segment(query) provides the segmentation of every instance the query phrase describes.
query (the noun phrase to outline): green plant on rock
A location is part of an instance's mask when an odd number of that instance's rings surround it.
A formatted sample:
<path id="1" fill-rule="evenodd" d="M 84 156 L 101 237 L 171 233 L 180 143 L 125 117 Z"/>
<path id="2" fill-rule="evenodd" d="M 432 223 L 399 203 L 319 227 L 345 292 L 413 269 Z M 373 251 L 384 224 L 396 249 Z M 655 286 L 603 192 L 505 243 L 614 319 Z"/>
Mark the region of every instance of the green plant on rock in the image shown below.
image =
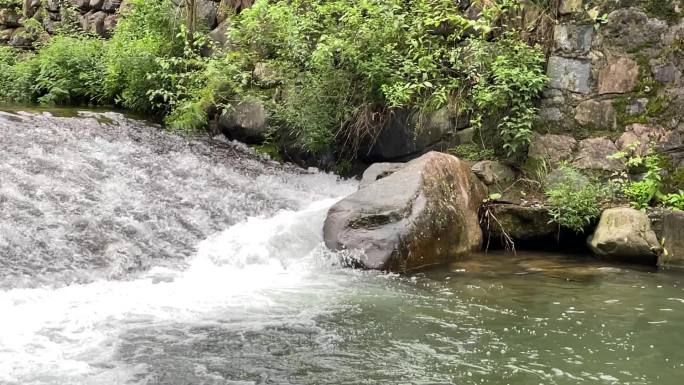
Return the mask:
<path id="1" fill-rule="evenodd" d="M 622 195 L 627 198 L 631 205 L 637 209 L 644 209 L 652 205 L 662 194 L 662 165 L 663 160 L 661 156 L 651 150 L 645 155 L 630 154 L 636 149 L 634 145 L 625 151 L 619 152 L 610 157 L 617 159 L 625 159 L 625 165 L 627 169 L 614 181 L 620 188 Z M 629 171 L 639 171 L 643 173 L 634 178 Z"/>
<path id="2" fill-rule="evenodd" d="M 533 103 L 548 80 L 541 66 L 544 61 L 544 56 L 541 50 L 529 46 L 509 36 L 493 44 L 480 41 L 473 45 L 476 61 L 487 65 L 477 73 L 477 81 L 472 92 L 475 105 L 473 122 L 481 131 L 486 129 L 482 122 L 486 120 L 496 127 L 504 149 L 509 156 L 515 155 L 526 149 L 532 137 L 532 127 L 537 111 Z"/>
<path id="3" fill-rule="evenodd" d="M 679 190 L 678 192 L 674 193 L 667 194 L 662 197 L 662 203 L 667 207 L 673 208 L 679 210 L 684 210 L 684 190 Z"/>
<path id="4" fill-rule="evenodd" d="M 604 186 L 594 181 L 586 181 L 577 169 L 567 165 L 562 165 L 560 169 L 564 176 L 552 186 L 546 186 L 545 191 L 547 198 L 546 204 L 553 221 L 560 226 L 571 230 L 580 233 L 597 220 L 602 212 L 602 204 L 610 195 L 610 191 Z"/>

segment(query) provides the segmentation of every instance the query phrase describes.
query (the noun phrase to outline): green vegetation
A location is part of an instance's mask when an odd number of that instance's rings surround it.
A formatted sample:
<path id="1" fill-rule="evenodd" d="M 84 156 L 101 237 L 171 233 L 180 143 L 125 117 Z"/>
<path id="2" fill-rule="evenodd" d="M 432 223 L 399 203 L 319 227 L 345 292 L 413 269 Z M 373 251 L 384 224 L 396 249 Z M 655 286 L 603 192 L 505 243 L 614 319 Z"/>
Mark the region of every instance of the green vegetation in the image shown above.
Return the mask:
<path id="1" fill-rule="evenodd" d="M 581 233 L 599 218 L 603 208 L 602 202 L 605 203 L 609 200 L 611 195 L 607 188 L 594 181 L 585 180 L 581 173 L 576 169 L 567 165 L 562 165 L 559 169 L 563 174 L 559 180 L 551 186 L 546 186 L 545 193 L 548 199 L 547 204 L 550 214 L 554 222 L 565 228 Z"/>
<path id="2" fill-rule="evenodd" d="M 480 19 L 473 20 L 465 16 L 453 0 L 258 0 L 253 7 L 231 17 L 227 49 L 211 46 L 204 31 L 196 32 L 193 20 L 178 17 L 171 0 L 133 1 L 134 6 L 120 21 L 110 42 L 65 27 L 60 34 L 19 59 L 8 50 L 0 52 L 0 66 L 4 69 L 0 83 L 1 100 L 52 104 L 115 104 L 131 110 L 161 116 L 172 129 L 195 131 L 207 127 L 212 114 L 245 98 L 258 98 L 268 105 L 274 141 L 285 140 L 313 155 L 346 148 L 346 158 L 352 157 L 360 145 L 372 141 L 393 109 L 407 109 L 417 112 L 418 130 L 431 112 L 445 108 L 453 115 L 470 116 L 484 143 L 509 156 L 523 153 L 531 137 L 532 121 L 536 112 L 533 102 L 547 81 L 542 68 L 544 57 L 541 48 L 527 44 L 514 27 L 505 25 L 506 15 L 519 9 L 518 0 L 495 0 L 483 5 Z M 260 82 L 254 69 L 266 66 L 274 82 Z M 209 48 L 215 53 L 210 58 L 200 54 Z"/>
<path id="3" fill-rule="evenodd" d="M 494 158 L 495 154 L 494 150 L 489 148 L 483 148 L 482 146 L 475 144 L 462 144 L 448 150 L 449 153 L 459 158 L 470 161 L 480 161 Z"/>
<path id="4" fill-rule="evenodd" d="M 651 150 L 645 155 L 642 156 L 634 153 L 636 148 L 633 146 L 626 151 L 620 152 L 611 157 L 621 159 L 626 159 L 626 169 L 614 181 L 619 188 L 620 192 L 630 203 L 634 208 L 641 209 L 645 209 L 658 203 L 666 207 L 678 209 L 683 209 L 684 197 L 681 190 L 673 193 L 667 194 L 663 192 L 665 185 L 663 176 L 665 161 L 662 156 Z"/>

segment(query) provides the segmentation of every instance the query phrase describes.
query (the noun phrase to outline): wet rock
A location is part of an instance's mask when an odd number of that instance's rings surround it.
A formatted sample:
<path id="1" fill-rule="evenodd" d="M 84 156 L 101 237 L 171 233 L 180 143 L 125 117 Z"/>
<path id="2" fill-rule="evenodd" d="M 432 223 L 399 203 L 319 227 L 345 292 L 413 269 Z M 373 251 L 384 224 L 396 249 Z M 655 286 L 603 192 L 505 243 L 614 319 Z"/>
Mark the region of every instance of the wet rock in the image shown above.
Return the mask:
<path id="1" fill-rule="evenodd" d="M 252 101 L 244 101 L 235 106 L 231 111 L 225 111 L 220 115 L 218 126 L 221 131 L 229 138 L 250 144 L 260 143 L 264 141 L 268 130 L 266 122 L 267 118 L 267 113 L 263 104 L 259 101 L 254 100 Z"/>
<path id="2" fill-rule="evenodd" d="M 381 163 L 375 163 L 368 167 L 364 172 L 361 180 L 359 186 L 360 189 L 364 188 L 368 186 L 376 181 L 388 176 L 407 165 L 404 163 L 391 163 L 383 162 Z"/>
<path id="3" fill-rule="evenodd" d="M 547 73 L 550 79 L 549 83 L 550 87 L 558 89 L 567 90 L 572 92 L 585 94 L 590 92 L 591 63 L 587 61 L 556 56 L 549 57 Z"/>
<path id="4" fill-rule="evenodd" d="M 590 25 L 560 24 L 554 28 L 554 44 L 556 50 L 566 54 L 578 54 L 582 55 L 588 53 L 591 48 L 594 30 L 594 26 Z"/>
<path id="5" fill-rule="evenodd" d="M 596 255 L 625 262 L 636 263 L 655 264 L 660 246 L 654 231 L 652 230 L 650 221 L 646 213 L 630 208 L 614 208 L 603 211 L 599 223 L 593 235 L 588 238 L 587 243 L 590 248 Z"/>
<path id="6" fill-rule="evenodd" d="M 663 217 L 663 232 L 662 236 L 664 244 L 664 251 L 660 256 L 658 262 L 659 265 L 668 266 L 684 266 L 684 211 L 672 211 L 666 213 Z"/>
<path id="7" fill-rule="evenodd" d="M 618 149 L 614 143 L 608 139 L 604 138 L 590 138 L 581 141 L 579 144 L 579 149 L 576 157 L 573 163 L 577 168 L 584 170 L 615 171 L 620 170 L 623 166 L 622 160 L 616 159 L 609 159 L 609 157 L 617 153 Z"/>
<path id="8" fill-rule="evenodd" d="M 528 156 L 534 158 L 544 158 L 552 164 L 556 164 L 571 159 L 577 145 L 577 141 L 573 138 L 569 136 L 552 134 L 542 135 L 537 134 L 533 139 L 528 150 Z"/>
<path id="9" fill-rule="evenodd" d="M 602 69 L 599 74 L 599 87 L 598 91 L 600 95 L 607 94 L 620 94 L 633 91 L 638 82 L 639 72 L 638 64 L 632 59 L 624 57 L 610 59 L 607 67 Z"/>
<path id="10" fill-rule="evenodd" d="M 558 230 L 558 226 L 553 223 L 547 209 L 540 207 L 531 207 L 505 203 L 495 203 L 488 206 L 489 210 L 496 220 L 486 218 L 482 222 L 482 227 L 485 235 L 494 238 L 501 238 L 505 232 L 509 236 L 515 241 L 527 241 L 551 238 Z"/>
<path id="11" fill-rule="evenodd" d="M 484 160 L 486 161 L 481 161 L 474 164 L 471 169 L 486 185 L 495 185 L 493 184 L 501 185 L 513 182 L 515 178 L 515 172 L 508 166 L 498 161 Z"/>
<path id="12" fill-rule="evenodd" d="M 478 221 L 478 208 L 486 196 L 486 188 L 471 171 L 467 163 L 447 154 L 430 152 L 406 164 L 403 168 L 365 187 L 334 205 L 330 210 L 324 226 L 325 245 L 334 250 L 362 250 L 363 254 L 358 263 L 362 268 L 402 271 L 442 262 L 454 257 L 479 250 L 482 242 L 482 234 Z"/>
<path id="13" fill-rule="evenodd" d="M 596 128 L 610 130 L 614 130 L 617 126 L 617 120 L 615 110 L 613 106 L 612 101 L 608 100 L 602 101 L 588 100 L 580 103 L 575 110 L 575 118 L 578 123 L 584 126 L 589 125 Z"/>

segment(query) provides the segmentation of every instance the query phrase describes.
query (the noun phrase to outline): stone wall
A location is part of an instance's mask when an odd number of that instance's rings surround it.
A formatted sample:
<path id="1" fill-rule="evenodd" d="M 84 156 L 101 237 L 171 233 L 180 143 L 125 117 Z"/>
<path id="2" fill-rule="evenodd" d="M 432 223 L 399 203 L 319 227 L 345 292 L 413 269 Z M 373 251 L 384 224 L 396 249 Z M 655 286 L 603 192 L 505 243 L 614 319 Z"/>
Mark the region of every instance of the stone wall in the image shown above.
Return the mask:
<path id="1" fill-rule="evenodd" d="M 130 6 L 130 2 L 126 0 L 17 0 L 14 5 L 0 5 L 0 44 L 6 44 L 17 47 L 26 48 L 31 47 L 33 41 L 48 38 L 65 19 L 73 20 L 84 31 L 106 38 L 110 37 L 117 23 L 120 11 Z M 239 11 L 252 5 L 255 0 L 197 0 L 197 18 L 201 25 L 209 29 L 215 29 L 225 18 L 228 11 Z M 179 8 L 179 13 L 184 4 L 184 0 L 172 0 Z M 43 27 L 35 28 L 36 24 Z"/>
<path id="2" fill-rule="evenodd" d="M 543 96 L 537 129 L 540 133 L 530 147 L 530 155 L 547 155 L 555 160 L 571 161 L 581 169 L 613 171 L 621 166 L 604 157 L 637 142 L 639 152 L 645 152 L 651 143 L 664 153 L 670 155 L 676 167 L 684 166 L 684 36 L 684 0 L 621 0 L 615 1 L 559 0 L 558 22 L 554 28 L 552 48 L 547 67 L 550 84 Z"/>

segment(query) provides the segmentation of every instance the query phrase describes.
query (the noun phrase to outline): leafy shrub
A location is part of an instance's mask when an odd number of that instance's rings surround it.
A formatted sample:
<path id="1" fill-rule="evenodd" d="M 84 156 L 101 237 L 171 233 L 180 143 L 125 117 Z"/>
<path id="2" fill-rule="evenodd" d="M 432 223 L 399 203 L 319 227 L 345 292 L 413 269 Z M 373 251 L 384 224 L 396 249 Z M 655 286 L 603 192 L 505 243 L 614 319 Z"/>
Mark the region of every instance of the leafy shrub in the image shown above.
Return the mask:
<path id="1" fill-rule="evenodd" d="M 656 199 L 662 196 L 662 169 L 661 165 L 663 161 L 662 157 L 658 154 L 650 150 L 645 156 L 635 155 L 629 155 L 629 153 L 634 151 L 634 146 L 626 151 L 620 152 L 610 157 L 620 159 L 626 158 L 625 164 L 626 168 L 622 174 L 614 181 L 620 188 L 622 195 L 627 198 L 632 206 L 637 209 L 644 209 L 655 203 Z M 631 175 L 630 171 L 644 172 L 636 178 Z"/>
<path id="2" fill-rule="evenodd" d="M 286 90 L 291 90 L 275 113 L 275 120 L 298 137 L 303 147 L 313 152 L 329 147 L 336 138 L 347 137 L 349 131 L 365 123 L 355 121 L 373 115 L 357 112 L 369 110 L 381 114 L 385 107 L 418 109 L 424 115 L 444 107 L 461 114 L 470 114 L 476 111 L 487 111 L 487 115 L 475 113 L 475 120 L 483 130 L 493 123 L 497 140 L 509 154 L 520 153 L 529 141 L 535 111 L 532 102 L 547 82 L 542 67 L 544 57 L 540 49 L 526 44 L 513 34 L 501 36 L 494 32 L 502 15 L 518 6 L 518 2 L 507 0 L 490 1 L 479 20 L 470 20 L 458 9 L 458 3 L 451 0 L 334 0 L 330 1 L 318 0 L 261 0 L 231 20 L 230 39 L 231 48 L 239 50 L 248 65 L 242 70 L 251 71 L 258 62 L 268 61 L 278 68 Z M 373 140 L 371 133 L 365 140 Z"/>
<path id="3" fill-rule="evenodd" d="M 148 91 L 161 89 L 163 80 L 151 74 L 159 74 L 162 70 L 159 59 L 182 54 L 183 46 L 183 40 L 176 37 L 180 30 L 172 18 L 172 3 L 168 0 L 133 0 L 134 6 L 124 15 L 117 25 L 115 32 L 109 44 L 105 57 L 106 66 L 103 87 L 103 98 L 115 101 L 124 107 L 132 110 L 144 112 L 154 112 L 158 106 L 149 98 Z"/>
<path id="4" fill-rule="evenodd" d="M 610 195 L 606 188 L 595 182 L 591 181 L 580 182 L 584 180 L 579 171 L 569 166 L 565 165 L 560 168 L 565 177 L 559 179 L 553 186 L 547 186 L 545 193 L 548 199 L 547 205 L 553 221 L 564 227 L 579 233 L 583 232 L 586 227 L 590 225 L 598 219 L 602 210 L 601 202 L 605 200 Z"/>
<path id="5" fill-rule="evenodd" d="M 670 207 L 679 210 L 684 210 L 684 191 L 682 190 L 677 191 L 679 192 L 667 194 L 662 197 L 662 202 L 666 207 Z"/>
<path id="6" fill-rule="evenodd" d="M 39 95 L 38 99 L 41 103 L 62 104 L 70 104 L 95 101 L 98 97 L 98 90 L 102 83 L 104 43 L 101 39 L 83 36 L 79 37 L 56 36 L 39 49 L 35 58 L 38 68 L 38 73 L 35 79 L 35 93 Z"/>

